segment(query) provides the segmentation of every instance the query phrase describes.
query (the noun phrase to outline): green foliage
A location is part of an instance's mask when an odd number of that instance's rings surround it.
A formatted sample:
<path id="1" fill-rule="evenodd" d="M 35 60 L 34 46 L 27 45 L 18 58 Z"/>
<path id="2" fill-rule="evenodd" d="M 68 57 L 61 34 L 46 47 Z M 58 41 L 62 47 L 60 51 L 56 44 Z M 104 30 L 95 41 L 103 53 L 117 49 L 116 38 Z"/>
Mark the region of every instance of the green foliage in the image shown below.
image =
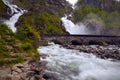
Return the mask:
<path id="1" fill-rule="evenodd" d="M 86 22 L 95 23 L 103 27 L 104 27 L 104 29 L 108 30 L 112 29 L 119 30 L 116 32 L 117 31 L 112 31 L 113 33 L 111 34 L 118 35 L 119 35 L 119 32 L 118 31 L 120 30 L 120 13 L 118 11 L 114 11 L 108 12 L 97 7 L 88 5 L 79 5 L 79 7 L 77 7 L 74 11 L 74 16 L 73 17 L 75 22 L 77 22 L 81 21 Z"/>
<path id="2" fill-rule="evenodd" d="M 115 0 L 98 0 L 92 1 L 94 0 L 89 1 L 83 0 L 78 0 L 77 5 L 78 6 L 83 5 L 87 5 L 99 8 L 105 11 L 110 12 L 116 11 L 120 12 L 120 5 L 119 7 L 120 3 L 120 2 Z"/>
<path id="3" fill-rule="evenodd" d="M 14 44 L 15 39 L 14 39 L 13 35 L 14 35 L 10 29 L 5 25 L 4 24 L 0 24 L 0 57 L 8 56 L 9 51 L 8 50 L 6 47 L 6 44 L 10 45 L 8 44 Z"/>
<path id="4" fill-rule="evenodd" d="M 45 5 L 45 0 L 16 0 L 13 2 L 23 8 L 30 8 L 34 7 L 38 5 Z M 31 5 L 31 3 L 32 3 L 32 4 Z"/>
<path id="5" fill-rule="evenodd" d="M 29 57 L 35 59 L 39 57 L 39 53 L 37 51 L 37 47 L 39 46 L 36 46 L 35 42 L 37 43 L 40 39 L 40 34 L 64 34 L 64 28 L 61 23 L 60 16 L 63 16 L 65 11 L 65 8 L 63 7 L 60 8 L 55 5 L 47 3 L 45 0 L 14 0 L 13 3 L 29 11 L 25 13 L 25 14 L 21 16 L 17 24 L 18 32 L 14 34 L 6 25 L 2 24 L 0 24 L 0 65 L 4 65 L 10 63 L 15 63 L 23 61 L 18 58 L 21 57 L 24 59 L 29 58 Z M 3 4 L 2 0 L 0 0 L 0 15 L 4 14 L 5 10 L 6 10 L 6 6 Z M 13 58 L 15 59 L 12 59 Z"/>
<path id="6" fill-rule="evenodd" d="M 23 34 L 30 37 L 31 36 L 36 36 L 36 38 L 40 39 L 39 34 L 64 34 L 63 30 L 64 32 L 64 27 L 62 27 L 61 20 L 60 22 L 59 16 L 50 14 L 51 13 L 46 12 L 42 12 L 39 14 L 29 12 L 27 13 L 20 18 L 19 23 L 20 21 L 18 29 L 20 31 L 17 31 L 21 33 L 20 34 L 22 33 Z"/>
<path id="7" fill-rule="evenodd" d="M 25 43 L 22 45 L 22 49 L 25 51 L 27 51 L 31 49 L 31 44 L 29 43 Z"/>
<path id="8" fill-rule="evenodd" d="M 107 16 L 107 13 L 105 11 L 93 6 L 86 5 L 82 5 L 80 6 L 74 10 L 74 16 L 75 22 L 83 20 L 85 16 L 86 17 L 89 13 L 93 13 L 96 14 L 101 17 L 103 18 Z"/>
<path id="9" fill-rule="evenodd" d="M 19 63 L 21 63 L 25 61 L 25 59 L 21 57 L 17 57 L 13 59 L 4 59 L 0 60 L 0 66 L 9 65 Z"/>
<path id="10" fill-rule="evenodd" d="M 116 11 L 109 13 L 107 17 L 104 18 L 106 19 L 104 19 L 107 26 L 111 26 L 112 27 L 113 26 L 119 28 L 120 28 L 120 13 Z"/>
<path id="11" fill-rule="evenodd" d="M 31 36 L 31 32 L 34 36 L 39 37 L 38 34 L 38 33 L 41 34 L 64 34 L 65 32 L 64 33 L 64 28 L 61 23 L 60 16 L 63 16 L 66 10 L 64 9 L 67 9 L 63 7 L 59 7 L 54 4 L 49 3 L 49 0 L 48 2 L 45 0 L 26 0 L 28 1 L 24 0 L 15 0 L 14 3 L 22 7 L 27 9 L 29 11 L 22 16 L 21 17 L 18 22 L 19 22 L 18 29 L 19 31 L 17 32 L 21 32 L 20 34 L 22 33 L 28 36 Z"/>
<path id="12" fill-rule="evenodd" d="M 18 34 L 14 34 L 11 30 L 12 29 L 10 29 L 4 24 L 0 24 L 0 63 L 1 67 L 3 65 L 9 64 L 13 64 L 17 63 L 22 62 L 25 60 L 26 60 L 27 57 L 31 57 L 31 58 L 35 59 L 39 57 L 39 55 L 35 46 L 33 46 L 32 40 L 31 40 L 27 37 L 25 36 L 27 35 L 20 34 L 16 33 Z"/>
<path id="13" fill-rule="evenodd" d="M 41 31 L 41 33 L 48 34 L 48 33 L 51 34 L 49 33 L 56 34 L 63 34 L 63 30 L 62 30 L 60 22 L 58 16 L 52 15 L 46 12 L 45 12 L 41 14 L 39 14 L 38 20 L 39 18 L 40 22 L 43 22 L 39 24 L 41 28 L 43 28 Z"/>
<path id="14" fill-rule="evenodd" d="M 21 23 L 19 28 L 18 28 L 21 35 L 23 35 L 27 37 L 34 36 L 38 39 L 40 40 L 40 36 L 38 32 L 36 30 L 34 26 L 35 26 L 34 23 L 34 21 L 32 17 L 28 16 L 27 18 L 25 17 L 21 17 L 20 20 Z"/>

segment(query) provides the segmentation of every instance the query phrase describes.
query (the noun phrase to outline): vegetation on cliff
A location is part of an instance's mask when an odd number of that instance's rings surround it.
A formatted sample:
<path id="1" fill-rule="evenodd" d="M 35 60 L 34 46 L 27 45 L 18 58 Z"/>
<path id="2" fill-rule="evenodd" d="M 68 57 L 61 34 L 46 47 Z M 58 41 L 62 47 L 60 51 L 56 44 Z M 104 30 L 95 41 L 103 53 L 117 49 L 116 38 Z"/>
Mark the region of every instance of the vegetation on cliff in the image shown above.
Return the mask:
<path id="1" fill-rule="evenodd" d="M 60 18 L 60 17 L 65 15 L 63 14 L 69 10 L 65 9 L 69 7 L 67 6 L 66 5 L 67 2 L 64 0 L 58 1 L 60 0 L 53 1 L 55 0 L 48 1 L 50 0 L 41 0 L 43 1 L 39 0 L 33 1 L 29 0 L 25 1 L 27 0 L 20 0 L 22 1 L 16 0 L 13 2 L 27 10 L 28 12 L 26 13 L 20 18 L 18 22 L 19 22 L 17 27 L 20 28 L 18 29 L 19 31 L 21 27 L 22 28 L 24 28 L 26 25 L 37 31 L 38 33 L 42 35 L 43 34 L 50 34 L 48 35 L 54 34 L 58 34 L 58 35 L 62 34 L 66 34 L 64 27 L 62 25 Z"/>
<path id="2" fill-rule="evenodd" d="M 26 10 L 27 10 L 19 19 L 16 25 L 17 29 L 17 33 L 14 34 L 4 23 L 3 25 L 0 21 L 0 66 L 22 62 L 28 59 L 35 59 L 39 57 L 39 55 L 37 51 L 37 49 L 40 44 L 40 39 L 41 39 L 40 35 L 47 34 L 47 35 L 56 34 L 60 35 L 62 34 L 66 34 L 66 33 L 63 26 L 62 25 L 60 18 L 60 17 L 64 16 L 64 13 L 71 10 L 70 5 L 64 0 L 56 0 L 58 1 L 50 0 L 52 1 L 46 0 L 34 0 L 36 1 L 30 0 L 14 0 L 13 3 Z M 0 0 L 0 16 L 1 16 L 7 13 L 7 11 L 8 7 L 4 5 L 4 3 Z M 9 15 L 6 15 L 2 17 L 6 17 Z M 68 9 L 69 7 L 70 9 L 70 10 Z"/>
<path id="3" fill-rule="evenodd" d="M 21 34 L 22 35 L 18 34 L 14 34 L 5 24 L 0 24 L 0 66 L 4 65 L 13 64 L 25 61 L 26 60 L 29 58 L 33 59 L 37 58 L 39 54 L 38 54 L 37 49 L 34 45 L 33 47 L 32 40 L 30 40 L 30 39 L 26 37 Z"/>
<path id="4" fill-rule="evenodd" d="M 73 14 L 73 18 L 75 22 L 83 21 L 85 23 L 93 23 L 98 25 L 105 29 L 106 33 L 104 34 L 114 35 L 118 35 L 120 34 L 119 29 L 120 31 L 120 12 L 119 8 L 120 2 L 115 1 L 111 0 L 107 1 L 109 0 L 98 0 L 94 1 L 92 0 L 90 1 L 86 0 L 86 2 L 82 0 L 79 0 L 77 4 L 77 8 L 75 9 Z"/>

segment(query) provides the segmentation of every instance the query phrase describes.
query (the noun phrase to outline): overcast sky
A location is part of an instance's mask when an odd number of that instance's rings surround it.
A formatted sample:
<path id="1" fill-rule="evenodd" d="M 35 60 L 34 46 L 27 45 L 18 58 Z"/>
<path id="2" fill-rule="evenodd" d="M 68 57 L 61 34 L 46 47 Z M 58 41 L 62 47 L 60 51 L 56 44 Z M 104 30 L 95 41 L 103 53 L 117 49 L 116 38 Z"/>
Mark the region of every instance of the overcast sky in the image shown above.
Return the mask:
<path id="1" fill-rule="evenodd" d="M 79 0 L 65 0 L 67 1 L 73 5 Z"/>

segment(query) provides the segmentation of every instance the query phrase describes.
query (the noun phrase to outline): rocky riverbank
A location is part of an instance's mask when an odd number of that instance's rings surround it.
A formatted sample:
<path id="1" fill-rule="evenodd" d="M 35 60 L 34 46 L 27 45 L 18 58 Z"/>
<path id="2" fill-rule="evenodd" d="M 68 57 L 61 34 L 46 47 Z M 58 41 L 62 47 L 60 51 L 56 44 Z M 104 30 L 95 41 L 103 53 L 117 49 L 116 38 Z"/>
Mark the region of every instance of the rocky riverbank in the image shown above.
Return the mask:
<path id="1" fill-rule="evenodd" d="M 0 69 L 0 74 L 1 72 L 0 77 L 1 75 L 0 79 L 1 80 L 45 80 L 42 78 L 43 74 L 43 70 L 44 64 L 38 60 L 39 61 L 29 60 L 31 61 L 27 61 L 24 63 L 15 64 L 11 69 L 9 68 L 4 68 L 4 70 L 2 66 Z"/>
<path id="2" fill-rule="evenodd" d="M 64 47 L 71 49 L 79 50 L 81 52 L 91 53 L 101 58 L 108 59 L 109 58 L 117 60 L 120 60 L 120 46 L 116 45 L 100 46 L 101 45 L 64 45 Z"/>

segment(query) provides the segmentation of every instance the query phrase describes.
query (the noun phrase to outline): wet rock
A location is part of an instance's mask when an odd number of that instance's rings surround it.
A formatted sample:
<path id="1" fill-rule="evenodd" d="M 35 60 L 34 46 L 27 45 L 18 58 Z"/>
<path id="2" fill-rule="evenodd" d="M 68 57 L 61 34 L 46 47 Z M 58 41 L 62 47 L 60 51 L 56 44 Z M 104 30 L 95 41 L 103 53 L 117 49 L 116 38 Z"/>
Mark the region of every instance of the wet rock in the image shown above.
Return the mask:
<path id="1" fill-rule="evenodd" d="M 62 76 L 55 73 L 50 72 L 46 72 L 43 76 L 44 79 L 47 80 L 64 80 Z"/>
<path id="2" fill-rule="evenodd" d="M 40 55 L 42 59 L 46 59 L 46 57 L 50 56 L 45 54 L 40 54 Z"/>
<path id="3" fill-rule="evenodd" d="M 76 45 L 78 46 L 74 45 L 66 45 L 68 46 L 63 46 L 70 49 L 80 50 L 78 51 L 82 52 L 91 53 L 101 58 L 107 59 L 110 58 L 120 60 L 120 47 L 118 46 L 114 46 L 116 45 L 109 47 L 111 46 L 104 46 L 96 45 L 92 46 L 88 45 Z"/>

